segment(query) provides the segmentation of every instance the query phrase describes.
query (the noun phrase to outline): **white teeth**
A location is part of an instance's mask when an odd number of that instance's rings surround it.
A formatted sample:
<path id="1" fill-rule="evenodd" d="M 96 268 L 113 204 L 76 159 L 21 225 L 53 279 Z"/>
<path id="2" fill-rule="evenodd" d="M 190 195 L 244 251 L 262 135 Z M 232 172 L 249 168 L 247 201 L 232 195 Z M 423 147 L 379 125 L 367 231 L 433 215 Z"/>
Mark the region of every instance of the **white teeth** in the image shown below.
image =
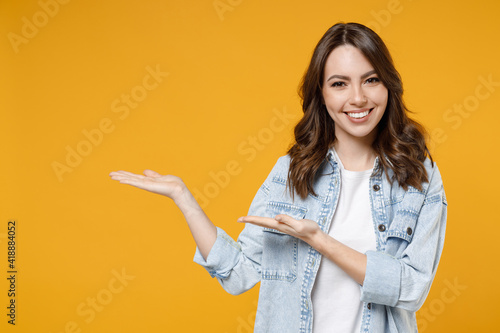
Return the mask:
<path id="1" fill-rule="evenodd" d="M 362 118 L 368 115 L 370 111 L 371 110 L 368 110 L 364 112 L 352 113 L 347 113 L 349 117 L 355 118 L 357 119 Z"/>

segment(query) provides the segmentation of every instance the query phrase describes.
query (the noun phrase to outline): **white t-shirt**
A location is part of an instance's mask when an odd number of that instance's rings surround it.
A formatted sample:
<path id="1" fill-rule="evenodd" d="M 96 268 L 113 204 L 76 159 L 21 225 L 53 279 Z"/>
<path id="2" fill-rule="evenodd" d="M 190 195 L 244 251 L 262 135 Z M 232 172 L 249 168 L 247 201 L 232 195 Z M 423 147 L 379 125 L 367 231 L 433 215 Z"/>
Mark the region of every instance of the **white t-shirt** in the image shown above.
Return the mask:
<path id="1" fill-rule="evenodd" d="M 331 261 L 323 257 L 312 292 L 313 314 L 313 333 L 320 333 L 345 333 L 360 332 L 362 310 L 363 304 L 360 300 L 360 285 Z M 337 205 L 329 231 L 329 235 L 346 245 L 362 253 L 376 249 L 376 240 L 372 218 L 369 191 L 369 179 L 373 170 L 359 171 L 349 171 L 344 169 L 343 165 L 339 162 L 341 169 L 341 186 Z"/>

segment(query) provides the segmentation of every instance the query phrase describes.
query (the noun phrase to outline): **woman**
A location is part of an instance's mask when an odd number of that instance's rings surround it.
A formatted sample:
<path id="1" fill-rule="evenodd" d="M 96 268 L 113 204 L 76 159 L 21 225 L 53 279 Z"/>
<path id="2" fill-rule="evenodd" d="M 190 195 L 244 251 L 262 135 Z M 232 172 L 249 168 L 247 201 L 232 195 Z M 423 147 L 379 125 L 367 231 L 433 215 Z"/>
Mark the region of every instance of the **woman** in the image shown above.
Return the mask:
<path id="1" fill-rule="evenodd" d="M 286 156 L 281 157 L 256 195 L 248 215 L 237 220 L 246 224 L 236 243 L 223 230 L 213 226 L 180 178 L 169 175 L 163 176 L 148 169 L 142 176 L 122 171 L 110 173 L 115 180 L 170 197 L 183 212 L 197 245 L 195 261 L 205 267 L 212 277 L 217 277 L 224 289 L 233 294 L 240 294 L 261 281 L 259 301 L 254 332 L 417 332 L 415 313 L 424 302 L 437 269 L 444 241 L 447 205 L 439 171 L 430 158 L 421 126 L 409 118 L 402 97 L 402 83 L 386 47 L 378 35 L 365 26 L 355 23 L 339 24 L 329 28 L 316 47 L 300 88 L 304 115 L 295 128 L 295 142 Z"/>

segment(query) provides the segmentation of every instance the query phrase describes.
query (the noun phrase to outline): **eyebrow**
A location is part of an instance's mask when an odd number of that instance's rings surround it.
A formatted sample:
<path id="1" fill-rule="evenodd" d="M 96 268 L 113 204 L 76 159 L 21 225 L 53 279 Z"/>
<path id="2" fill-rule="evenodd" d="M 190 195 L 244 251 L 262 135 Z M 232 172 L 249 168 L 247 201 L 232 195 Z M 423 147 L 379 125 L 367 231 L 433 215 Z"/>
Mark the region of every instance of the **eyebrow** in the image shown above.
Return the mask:
<path id="1" fill-rule="evenodd" d="M 326 80 L 327 82 L 331 80 L 332 79 L 338 78 L 339 79 L 348 81 L 351 78 L 348 76 L 341 75 L 337 74 L 335 74 L 331 76 Z M 376 74 L 376 72 L 375 70 L 371 70 L 361 75 L 361 79 L 364 79 L 374 74 Z"/>

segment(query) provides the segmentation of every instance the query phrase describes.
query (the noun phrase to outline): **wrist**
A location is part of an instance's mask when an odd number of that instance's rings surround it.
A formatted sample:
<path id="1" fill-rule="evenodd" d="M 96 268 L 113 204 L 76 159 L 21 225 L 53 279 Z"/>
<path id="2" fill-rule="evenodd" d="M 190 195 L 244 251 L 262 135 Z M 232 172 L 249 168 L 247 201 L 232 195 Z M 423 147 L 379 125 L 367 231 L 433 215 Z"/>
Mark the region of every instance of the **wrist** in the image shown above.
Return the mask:
<path id="1" fill-rule="evenodd" d="M 172 197 L 173 200 L 176 205 L 180 207 L 181 206 L 185 206 L 190 200 L 194 199 L 194 198 L 187 187 L 183 182 L 176 184 L 176 186 L 173 192 L 174 193 Z"/>
<path id="2" fill-rule="evenodd" d="M 327 241 L 327 238 L 330 236 L 318 227 L 318 230 L 311 235 L 307 240 L 303 240 L 305 241 L 311 246 L 319 252 L 322 253 Z"/>
<path id="3" fill-rule="evenodd" d="M 186 217 L 187 217 L 193 214 L 199 214 L 200 211 L 203 212 L 203 210 L 187 187 L 183 183 L 178 190 L 178 192 L 174 200 L 174 202 L 184 215 Z"/>

